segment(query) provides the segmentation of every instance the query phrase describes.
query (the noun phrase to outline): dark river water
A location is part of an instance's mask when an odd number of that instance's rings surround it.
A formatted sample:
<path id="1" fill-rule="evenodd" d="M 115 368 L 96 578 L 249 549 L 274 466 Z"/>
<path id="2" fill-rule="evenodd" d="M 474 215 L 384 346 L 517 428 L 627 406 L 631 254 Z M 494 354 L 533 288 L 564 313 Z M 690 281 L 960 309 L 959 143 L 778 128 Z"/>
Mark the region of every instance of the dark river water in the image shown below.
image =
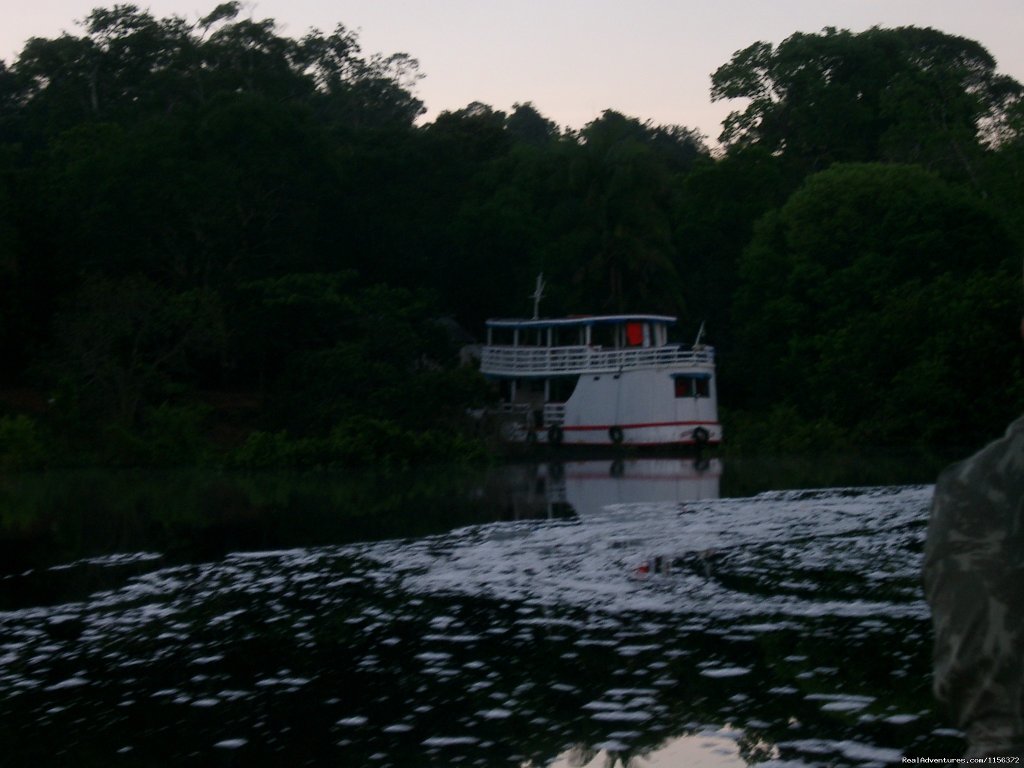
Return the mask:
<path id="1" fill-rule="evenodd" d="M 489 470 L 346 476 L 119 475 L 92 473 L 0 478 L 0 766 L 93 765 L 595 766 L 886 766 L 909 756 L 959 756 L 964 743 L 935 710 L 929 688 L 930 627 L 918 575 L 934 468 L 872 470 L 862 461 L 797 481 L 792 467 L 682 458 L 511 465 Z"/>

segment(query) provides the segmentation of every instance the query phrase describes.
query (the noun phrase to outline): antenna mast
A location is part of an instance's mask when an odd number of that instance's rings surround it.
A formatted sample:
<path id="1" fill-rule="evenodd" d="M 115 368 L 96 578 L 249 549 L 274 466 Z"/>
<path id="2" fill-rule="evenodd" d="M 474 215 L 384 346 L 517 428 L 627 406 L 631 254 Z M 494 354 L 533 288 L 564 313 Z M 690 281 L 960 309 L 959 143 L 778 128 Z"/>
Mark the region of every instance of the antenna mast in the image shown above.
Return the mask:
<path id="1" fill-rule="evenodd" d="M 533 319 L 535 320 L 539 319 L 539 307 L 541 299 L 543 298 L 545 285 L 542 272 L 537 275 L 535 292 L 529 297 L 533 299 Z"/>
<path id="2" fill-rule="evenodd" d="M 705 331 L 705 323 L 706 322 L 702 321 L 692 348 L 696 349 L 701 346 L 701 341 L 704 335 Z"/>

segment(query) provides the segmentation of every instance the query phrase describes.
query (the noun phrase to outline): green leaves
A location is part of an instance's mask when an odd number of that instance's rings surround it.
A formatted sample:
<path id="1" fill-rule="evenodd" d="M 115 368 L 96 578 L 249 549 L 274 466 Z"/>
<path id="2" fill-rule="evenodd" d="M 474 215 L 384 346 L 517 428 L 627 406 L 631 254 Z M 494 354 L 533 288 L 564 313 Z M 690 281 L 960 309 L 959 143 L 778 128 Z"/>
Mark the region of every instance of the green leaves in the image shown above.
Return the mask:
<path id="1" fill-rule="evenodd" d="M 54 40 L 31 39 L 12 68 L 26 115 L 44 123 L 54 134 L 82 120 L 97 119 L 127 123 L 207 105 L 241 92 L 276 100 L 314 104 L 346 120 L 409 126 L 423 105 L 410 94 L 418 78 L 417 62 L 406 54 L 362 57 L 356 35 L 339 26 L 330 37 L 313 30 L 299 42 L 281 35 L 273 19 L 238 18 L 240 4 L 229 1 L 192 24 L 177 16 L 158 20 L 131 4 L 95 9 L 83 23 L 84 36 L 64 35 Z"/>
<path id="2" fill-rule="evenodd" d="M 569 250 L 563 257 L 572 267 L 571 271 L 557 263 L 547 272 L 570 277 L 573 288 L 570 303 L 578 311 L 662 311 L 672 314 L 679 312 L 682 303 L 671 224 L 672 182 L 682 169 L 688 170 L 707 151 L 697 135 L 680 128 L 661 128 L 608 110 L 581 131 L 581 144 L 571 155 L 569 192 L 579 203 L 572 231 L 558 233 Z"/>
<path id="3" fill-rule="evenodd" d="M 50 406 L 47 421 L 59 444 L 79 457 L 92 455 L 114 463 L 143 464 L 193 464 L 202 451 L 199 424 L 205 413 L 196 403 L 176 404 L 189 399 L 202 365 L 222 354 L 226 338 L 221 299 L 216 294 L 198 289 L 173 292 L 139 276 L 112 279 L 95 276 L 85 279 L 73 302 L 56 315 L 54 341 L 36 366 L 36 375 L 48 382 Z"/>
<path id="4" fill-rule="evenodd" d="M 810 168 L 822 169 L 832 162 L 885 160 L 921 163 L 934 169 L 969 177 L 973 172 L 972 161 L 993 124 L 1001 123 L 1008 108 L 1021 96 L 1021 85 L 995 73 L 995 61 L 979 43 L 930 29 L 910 27 L 885 29 L 875 27 L 859 34 L 827 28 L 820 34 L 795 33 L 776 47 L 760 42 L 738 52 L 712 75 L 712 99 L 749 99 L 746 108 L 727 117 L 721 140 L 732 148 L 755 144 L 797 159 Z"/>
<path id="5" fill-rule="evenodd" d="M 809 419 L 804 436 L 892 441 L 958 437 L 1000 420 L 1024 380 L 1014 368 L 1013 312 L 1024 220 L 1021 89 L 977 43 L 928 29 L 798 32 L 777 46 L 758 41 L 740 51 L 712 77 L 712 98 L 749 100 L 725 122 L 726 153 L 713 157 L 697 132 L 607 111 L 580 130 L 563 130 L 526 102 L 506 113 L 475 101 L 419 127 L 418 62 L 406 53 L 367 55 L 347 27 L 288 38 L 273 20 L 247 17 L 230 1 L 195 19 L 156 17 L 130 4 L 94 10 L 76 35 L 30 40 L 12 65 L 0 71 L 0 385 L 44 388 L 56 401 L 37 425 L 88 442 L 101 424 L 112 453 L 151 463 L 175 453 L 156 433 L 176 434 L 189 456 L 210 424 L 236 446 L 258 429 L 254 454 L 352 456 L 349 444 L 331 433 L 342 423 L 384 451 L 436 430 L 462 432 L 466 406 L 487 399 L 478 374 L 454 368 L 454 337 L 479 336 L 485 317 L 529 312 L 529 290 L 538 271 L 549 279 L 544 314 L 634 310 L 678 314 L 687 340 L 706 319 L 709 339 L 720 351 L 722 403 L 776 420 Z M 211 391 L 242 408 L 189 411 Z M 981 381 L 993 394 L 975 407 L 962 394 Z M 291 450 L 303 440 L 321 441 L 307 452 Z"/>
<path id="6" fill-rule="evenodd" d="M 810 420 L 824 419 L 844 429 L 853 441 L 868 444 L 930 443 L 977 439 L 996 430 L 1015 406 L 1006 398 L 1019 361 L 1014 298 L 1019 293 L 1018 254 L 1015 244 L 992 213 L 966 193 L 917 168 L 903 166 L 839 165 L 812 177 L 777 213 L 763 219 L 741 263 L 742 284 L 736 301 L 743 363 L 759 386 L 748 394 L 754 407 L 768 409 L 784 403 Z"/>

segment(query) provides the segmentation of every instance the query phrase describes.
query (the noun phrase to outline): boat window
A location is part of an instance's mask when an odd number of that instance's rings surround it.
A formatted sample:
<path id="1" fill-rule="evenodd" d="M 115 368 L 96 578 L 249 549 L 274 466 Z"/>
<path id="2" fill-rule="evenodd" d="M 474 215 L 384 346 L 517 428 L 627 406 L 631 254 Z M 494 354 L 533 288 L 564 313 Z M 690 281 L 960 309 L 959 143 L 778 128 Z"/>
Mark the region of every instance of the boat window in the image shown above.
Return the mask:
<path id="1" fill-rule="evenodd" d="M 489 329 L 491 339 L 490 343 L 494 345 L 505 346 L 509 346 L 513 344 L 513 329 L 502 327 L 493 327 Z"/>
<path id="2" fill-rule="evenodd" d="M 567 327 L 556 327 L 551 329 L 552 337 L 552 346 L 571 346 L 582 345 L 584 342 L 584 328 L 581 326 L 571 326 Z"/>
<path id="3" fill-rule="evenodd" d="M 615 336 L 615 332 L 616 326 L 609 324 L 596 324 L 592 326 L 591 346 L 610 347 L 617 347 Z"/>
<path id="4" fill-rule="evenodd" d="M 519 346 L 547 346 L 547 328 L 524 328 L 519 330 Z"/>
<path id="5" fill-rule="evenodd" d="M 644 343 L 644 324 L 637 322 L 630 322 L 625 325 L 626 335 L 626 345 L 631 347 L 636 346 L 642 346 Z"/>
<path id="6" fill-rule="evenodd" d="M 675 395 L 676 398 L 692 397 L 702 398 L 710 397 L 710 377 L 706 374 L 681 374 L 673 376 Z"/>

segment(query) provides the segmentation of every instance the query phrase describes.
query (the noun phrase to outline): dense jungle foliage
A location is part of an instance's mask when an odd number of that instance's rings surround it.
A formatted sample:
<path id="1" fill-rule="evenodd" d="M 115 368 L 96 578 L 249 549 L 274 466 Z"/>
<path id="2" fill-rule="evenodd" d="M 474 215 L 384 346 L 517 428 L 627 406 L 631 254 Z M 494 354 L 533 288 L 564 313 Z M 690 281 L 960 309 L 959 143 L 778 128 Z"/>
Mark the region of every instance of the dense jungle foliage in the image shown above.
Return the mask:
<path id="1" fill-rule="evenodd" d="M 973 445 L 995 435 L 1024 405 L 1019 325 L 1024 224 L 1024 110 L 1021 84 L 996 72 L 996 62 L 979 43 L 926 28 L 796 33 L 777 46 L 758 41 L 711 75 L 712 98 L 739 100 L 713 153 L 698 132 L 606 111 L 579 131 L 560 128 L 527 103 L 505 113 L 477 102 L 421 125 L 417 62 L 405 54 L 365 55 L 350 30 L 285 38 L 272 20 L 244 19 L 234 1 L 195 21 L 155 17 L 131 5 L 93 11 L 78 34 L 28 41 L 17 59 L 0 70 L 0 466 L 27 467 L 73 463 L 156 465 L 212 462 L 245 467 L 399 461 L 470 455 L 481 448 L 464 413 L 486 401 L 491 391 L 473 370 L 458 367 L 457 348 L 492 315 L 524 315 L 535 274 L 543 271 L 551 287 L 544 313 L 644 311 L 679 315 L 681 339 L 691 340 L 702 321 L 719 351 L 720 395 L 729 440 L 739 446 Z"/>

